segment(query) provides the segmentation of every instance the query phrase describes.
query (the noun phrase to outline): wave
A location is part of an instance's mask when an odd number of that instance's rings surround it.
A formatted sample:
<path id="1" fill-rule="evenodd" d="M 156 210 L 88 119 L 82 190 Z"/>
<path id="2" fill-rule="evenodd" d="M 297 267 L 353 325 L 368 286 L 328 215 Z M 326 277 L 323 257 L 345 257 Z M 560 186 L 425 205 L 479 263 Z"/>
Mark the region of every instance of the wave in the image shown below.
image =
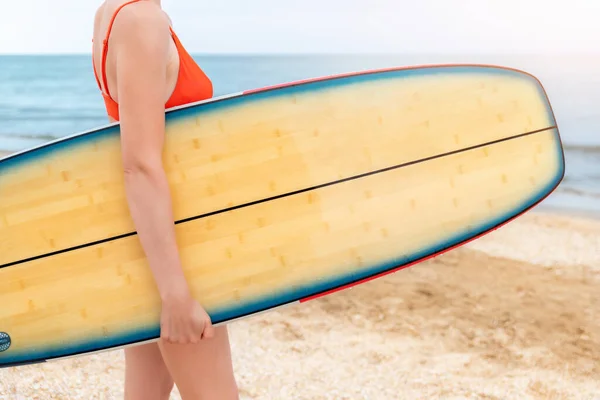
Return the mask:
<path id="1" fill-rule="evenodd" d="M 40 140 L 52 140 L 60 138 L 62 136 L 48 133 L 32 134 L 4 134 L 0 133 L 0 140 L 3 138 L 11 139 Z"/>
<path id="2" fill-rule="evenodd" d="M 575 195 L 577 196 L 591 198 L 600 199 L 600 193 L 592 192 L 572 187 L 564 187 L 558 186 L 557 191 L 562 193 Z"/>
<path id="3" fill-rule="evenodd" d="M 86 121 L 94 121 L 107 119 L 101 114 L 97 113 L 81 114 L 75 115 L 67 110 L 63 114 L 57 113 L 41 115 L 31 115 L 33 114 L 24 112 L 7 114 L 0 114 L 4 122 L 9 123 L 18 123 L 24 121 L 28 122 L 37 121 L 41 123 L 52 123 L 57 121 L 61 122 Z"/>
<path id="4" fill-rule="evenodd" d="M 572 144 L 563 144 L 563 148 L 567 151 L 577 152 L 592 153 L 600 153 L 600 145 L 594 144 L 590 145 Z"/>

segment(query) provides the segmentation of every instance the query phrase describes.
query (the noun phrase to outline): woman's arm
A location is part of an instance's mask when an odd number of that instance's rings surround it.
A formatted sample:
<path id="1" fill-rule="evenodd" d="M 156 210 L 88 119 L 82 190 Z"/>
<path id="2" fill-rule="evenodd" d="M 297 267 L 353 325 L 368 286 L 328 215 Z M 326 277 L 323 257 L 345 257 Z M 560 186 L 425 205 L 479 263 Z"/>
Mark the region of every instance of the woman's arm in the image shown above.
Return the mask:
<path id="1" fill-rule="evenodd" d="M 165 106 L 168 53 L 170 42 L 169 24 L 161 10 L 150 2 L 141 2 L 122 10 L 113 28 L 114 51 L 121 130 L 122 157 L 124 172 L 126 193 L 131 215 L 157 285 L 163 304 L 161 323 L 163 337 L 179 342 L 198 341 L 206 325 L 208 332 L 203 332 L 210 337 L 210 321 L 204 311 L 192 298 L 183 273 L 175 237 L 174 221 L 170 191 L 162 160 L 165 129 Z"/>
<path id="2" fill-rule="evenodd" d="M 162 162 L 165 126 L 165 109 L 166 72 L 169 44 L 168 22 L 157 11 L 155 5 L 142 3 L 121 11 L 119 25 L 114 27 L 115 36 L 119 34 L 115 53 L 118 97 L 121 128 L 121 143 L 126 192 L 132 216 L 152 270 L 155 276 L 160 294 L 164 297 L 173 291 L 178 292 L 184 287 L 185 283 L 176 246 L 170 193 Z"/>

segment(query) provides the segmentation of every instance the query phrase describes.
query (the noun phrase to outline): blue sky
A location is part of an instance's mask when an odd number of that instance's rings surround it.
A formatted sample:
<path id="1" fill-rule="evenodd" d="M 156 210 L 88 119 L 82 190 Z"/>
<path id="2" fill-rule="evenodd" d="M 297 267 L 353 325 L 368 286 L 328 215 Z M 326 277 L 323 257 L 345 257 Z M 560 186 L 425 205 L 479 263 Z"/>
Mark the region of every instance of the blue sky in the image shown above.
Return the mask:
<path id="1" fill-rule="evenodd" d="M 227 53 L 398 52 L 474 52 L 599 53 L 600 33 L 600 0 L 320 0 L 306 0 L 299 2 L 276 0 L 163 0 L 163 6 L 172 18 L 177 33 L 191 52 Z M 0 53 L 86 53 L 90 51 L 93 14 L 101 2 L 90 0 L 7 0 L 0 10 Z"/>

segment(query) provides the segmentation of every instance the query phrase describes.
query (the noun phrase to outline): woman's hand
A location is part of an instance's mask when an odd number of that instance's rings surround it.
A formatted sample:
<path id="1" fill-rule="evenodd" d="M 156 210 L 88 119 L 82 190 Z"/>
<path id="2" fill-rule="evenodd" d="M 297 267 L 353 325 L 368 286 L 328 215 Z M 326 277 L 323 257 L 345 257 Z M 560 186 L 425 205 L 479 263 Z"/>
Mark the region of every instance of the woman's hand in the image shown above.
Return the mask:
<path id="1" fill-rule="evenodd" d="M 161 340 L 174 344 L 184 344 L 197 343 L 203 339 L 211 339 L 214 335 L 214 329 L 210 317 L 200 304 L 184 289 L 180 289 L 163 298 L 161 318 Z"/>

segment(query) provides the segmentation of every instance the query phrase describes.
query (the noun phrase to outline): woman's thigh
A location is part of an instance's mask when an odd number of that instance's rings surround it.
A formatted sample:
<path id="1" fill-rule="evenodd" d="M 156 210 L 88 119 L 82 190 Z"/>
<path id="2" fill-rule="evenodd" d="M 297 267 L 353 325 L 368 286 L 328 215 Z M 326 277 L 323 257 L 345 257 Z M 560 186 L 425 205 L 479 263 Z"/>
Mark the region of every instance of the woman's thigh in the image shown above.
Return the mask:
<path id="1" fill-rule="evenodd" d="M 178 388 L 183 400 L 194 400 L 198 399 L 207 400 L 235 400 L 239 398 L 237 385 L 234 375 L 230 345 L 227 326 L 216 326 L 214 338 L 202 340 L 199 344 L 170 344 L 159 340 L 158 344 L 165 363 Z"/>
<path id="2" fill-rule="evenodd" d="M 125 400 L 168 400 L 174 384 L 173 380 L 164 362 L 159 348 L 157 343 L 152 343 L 126 348 L 125 351 L 126 368 L 125 377 Z"/>

